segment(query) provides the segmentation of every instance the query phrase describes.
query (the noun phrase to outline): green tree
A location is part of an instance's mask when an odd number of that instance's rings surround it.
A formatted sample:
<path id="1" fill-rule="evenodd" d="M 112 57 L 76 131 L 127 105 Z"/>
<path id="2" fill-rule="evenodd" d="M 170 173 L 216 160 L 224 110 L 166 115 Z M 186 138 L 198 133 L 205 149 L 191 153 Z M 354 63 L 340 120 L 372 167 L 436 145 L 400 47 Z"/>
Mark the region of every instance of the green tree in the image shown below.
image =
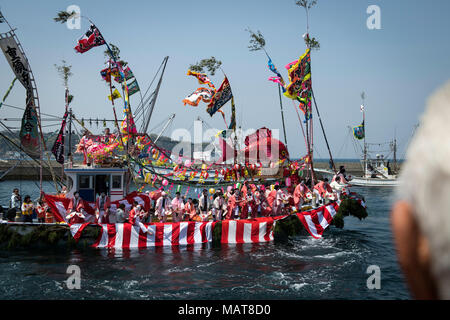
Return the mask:
<path id="1" fill-rule="evenodd" d="M 211 58 L 207 59 L 203 59 L 199 62 L 195 64 L 190 64 L 189 69 L 196 72 L 205 73 L 205 69 L 207 69 L 209 74 L 213 75 L 214 76 L 217 69 L 221 66 L 222 62 L 218 60 L 214 57 L 212 56 Z"/>
<path id="2" fill-rule="evenodd" d="M 305 37 L 304 35 L 304 40 L 308 48 L 313 49 L 319 50 L 320 48 L 320 44 L 316 38 L 312 37 L 311 39 L 309 36 L 309 10 L 314 6 L 317 4 L 317 0 L 299 0 L 294 3 L 298 6 L 299 6 L 304 8 L 306 12 L 307 24 L 307 31 Z"/>
<path id="3" fill-rule="evenodd" d="M 246 31 L 248 31 L 250 34 L 250 44 L 248 47 L 250 51 L 255 51 L 264 50 L 265 52 L 265 45 L 266 43 L 264 38 L 260 31 L 258 29 L 257 33 L 253 32 L 250 28 L 247 28 Z"/>
<path id="4" fill-rule="evenodd" d="M 62 24 L 67 22 L 69 18 L 70 18 L 77 13 L 74 11 L 73 11 L 70 13 L 66 11 L 60 11 L 56 14 L 58 15 L 52 19 L 56 22 L 60 22 Z"/>
<path id="5" fill-rule="evenodd" d="M 65 60 L 62 60 L 62 64 L 60 65 L 54 64 L 54 65 L 63 81 L 64 87 L 67 88 L 68 88 L 68 83 L 69 79 L 73 74 L 71 71 L 72 66 L 71 65 L 67 65 Z M 68 98 L 68 103 L 70 104 L 73 99 L 73 95 L 69 95 Z"/>

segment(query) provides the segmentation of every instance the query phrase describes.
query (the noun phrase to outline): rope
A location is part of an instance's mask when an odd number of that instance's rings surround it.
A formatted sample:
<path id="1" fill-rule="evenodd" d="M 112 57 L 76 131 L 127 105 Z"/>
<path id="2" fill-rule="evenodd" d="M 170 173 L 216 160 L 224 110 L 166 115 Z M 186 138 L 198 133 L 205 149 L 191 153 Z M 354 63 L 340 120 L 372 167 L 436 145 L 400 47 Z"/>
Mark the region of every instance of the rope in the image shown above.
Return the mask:
<path id="1" fill-rule="evenodd" d="M 305 143 L 305 147 L 307 148 L 307 142 L 304 129 L 303 126 L 300 116 L 294 101 L 292 100 L 291 99 L 294 108 L 297 114 L 297 115 L 301 128 Z"/>

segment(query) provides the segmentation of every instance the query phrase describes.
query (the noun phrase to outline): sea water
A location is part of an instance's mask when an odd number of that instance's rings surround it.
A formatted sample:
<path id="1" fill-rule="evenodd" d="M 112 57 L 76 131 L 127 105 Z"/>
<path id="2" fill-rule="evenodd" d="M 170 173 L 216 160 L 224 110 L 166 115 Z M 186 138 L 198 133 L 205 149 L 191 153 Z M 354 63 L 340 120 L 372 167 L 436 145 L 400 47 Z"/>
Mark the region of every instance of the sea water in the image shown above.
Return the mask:
<path id="1" fill-rule="evenodd" d="M 314 239 L 309 236 L 298 236 L 286 244 L 265 243 L 228 245 L 213 249 L 209 244 L 194 246 L 167 247 L 138 250 L 109 250 L 105 249 L 73 250 L 28 250 L 0 251 L 0 299 L 305 299 L 410 299 L 405 283 L 396 258 L 389 218 L 394 189 L 389 187 L 356 188 L 351 188 L 365 197 L 369 216 L 361 221 L 353 217 L 346 217 L 344 229 L 329 228 L 322 239 Z M 0 204 L 7 205 L 13 188 L 20 187 L 22 196 L 29 194 L 36 199 L 38 187 L 33 181 L 0 181 Z M 69 289 L 66 280 L 72 275 L 66 271 L 70 265 L 78 265 L 80 272 L 80 289 Z M 378 266 L 380 271 L 380 289 L 371 289 L 367 285 L 368 279 L 374 272 L 368 272 L 369 266 Z M 44 190 L 51 193 L 54 189 L 50 182 L 44 182 Z"/>

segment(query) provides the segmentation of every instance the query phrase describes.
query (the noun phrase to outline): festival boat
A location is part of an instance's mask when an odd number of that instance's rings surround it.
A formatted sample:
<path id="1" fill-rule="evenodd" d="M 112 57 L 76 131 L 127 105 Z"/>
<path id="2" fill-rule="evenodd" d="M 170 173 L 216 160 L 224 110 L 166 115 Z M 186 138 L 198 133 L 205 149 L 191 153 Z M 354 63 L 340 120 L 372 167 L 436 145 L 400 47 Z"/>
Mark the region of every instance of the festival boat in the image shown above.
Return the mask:
<path id="1" fill-rule="evenodd" d="M 136 109 L 144 114 L 142 130 L 138 133 L 131 108 L 130 97 L 141 90 L 128 64 L 120 61 L 116 50 L 112 50 L 97 27 L 93 23 L 74 49 L 81 54 L 104 44 L 110 57 L 107 67 L 99 73 L 109 86 L 116 131 L 112 134 L 94 135 L 71 114 L 69 87 L 65 82 L 65 112 L 58 136 L 51 150 L 56 160 L 63 165 L 64 176 L 57 176 L 49 161 L 44 161 L 45 142 L 43 138 L 37 88 L 28 62 L 13 29 L 0 36 L 0 46 L 15 74 L 27 90 L 27 107 L 22 124 L 20 150 L 40 165 L 40 183 L 41 193 L 55 221 L 51 223 L 20 222 L 2 219 L 0 226 L 0 246 L 9 248 L 51 245 L 121 249 L 204 244 L 209 243 L 213 245 L 275 241 L 287 241 L 290 237 L 304 233 L 320 239 L 330 224 L 342 229 L 344 217 L 351 215 L 361 219 L 367 217 L 364 197 L 348 191 L 338 201 L 333 193 L 326 194 L 322 205 L 312 206 L 314 196 L 310 193 L 304 195 L 304 205 L 295 208 L 288 191 L 281 192 L 284 209 L 278 216 L 246 217 L 213 221 L 208 216 L 192 221 L 175 221 L 160 222 L 156 219 L 146 223 L 104 223 L 96 219 L 96 198 L 102 192 L 111 198 L 109 210 L 113 215 L 121 203 L 129 210 L 136 200 L 146 212 L 154 213 L 152 203 L 164 191 L 171 194 L 185 187 L 185 197 L 191 189 L 209 189 L 210 197 L 218 190 L 240 189 L 245 181 L 251 186 L 265 184 L 272 190 L 277 183 L 283 190 L 292 189 L 301 176 L 313 184 L 318 180 L 313 167 L 312 144 L 312 122 L 310 62 L 310 48 L 288 67 L 290 84 L 286 84 L 269 57 L 269 67 L 278 77 L 280 100 L 282 87 L 285 96 L 300 103 L 300 109 L 305 113 L 307 155 L 296 161 L 290 160 L 287 144 L 274 138 L 270 129 L 261 128 L 243 138 L 243 148 L 237 148 L 235 106 L 230 84 L 226 75 L 218 90 L 205 74 L 189 70 L 187 75 L 192 75 L 202 84 L 207 84 L 210 89 L 200 88 L 184 100 L 209 103 L 207 112 L 212 116 L 231 100 L 232 114 L 230 124 L 219 133 L 222 154 L 220 160 L 208 164 L 186 156 L 175 156 L 160 146 L 146 133 L 162 78 L 150 98 L 144 95 Z M 77 146 L 77 152 L 82 153 L 84 158 L 83 164 L 72 163 L 71 150 L 66 154 L 64 149 L 65 129 L 68 120 L 70 128 L 74 119 L 85 131 Z M 52 174 L 56 194 L 42 192 L 42 168 L 47 168 Z M 69 210 L 74 192 L 79 192 L 84 210 Z M 123 96 L 123 119 L 120 124 L 116 117 L 115 100 Z M 25 69 L 13 68 L 13 59 L 21 59 Z M 122 96 L 112 85 L 113 78 L 122 88 Z M 68 18 L 72 14 L 64 12 L 58 16 Z M 138 185 L 137 190 L 130 192 L 132 183 Z M 136 175 L 142 177 L 143 183 L 138 182 Z M 73 223 L 75 215 L 82 220 Z M 154 191 L 143 192 L 146 187 Z M 168 58 L 163 59 L 164 69 Z"/>

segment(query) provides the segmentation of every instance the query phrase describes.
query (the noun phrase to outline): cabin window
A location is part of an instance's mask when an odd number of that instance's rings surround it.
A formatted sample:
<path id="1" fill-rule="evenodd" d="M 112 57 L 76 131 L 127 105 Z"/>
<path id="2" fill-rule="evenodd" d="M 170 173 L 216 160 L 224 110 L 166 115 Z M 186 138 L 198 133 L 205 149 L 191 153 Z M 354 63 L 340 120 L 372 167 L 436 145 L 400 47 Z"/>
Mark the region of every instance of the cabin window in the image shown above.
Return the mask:
<path id="1" fill-rule="evenodd" d="M 121 185 L 122 179 L 121 175 L 113 175 L 112 178 L 112 188 L 115 189 L 121 189 L 122 187 Z"/>
<path id="2" fill-rule="evenodd" d="M 79 188 L 84 188 L 86 189 L 91 188 L 90 181 L 91 176 L 87 175 L 80 175 L 79 178 Z"/>

